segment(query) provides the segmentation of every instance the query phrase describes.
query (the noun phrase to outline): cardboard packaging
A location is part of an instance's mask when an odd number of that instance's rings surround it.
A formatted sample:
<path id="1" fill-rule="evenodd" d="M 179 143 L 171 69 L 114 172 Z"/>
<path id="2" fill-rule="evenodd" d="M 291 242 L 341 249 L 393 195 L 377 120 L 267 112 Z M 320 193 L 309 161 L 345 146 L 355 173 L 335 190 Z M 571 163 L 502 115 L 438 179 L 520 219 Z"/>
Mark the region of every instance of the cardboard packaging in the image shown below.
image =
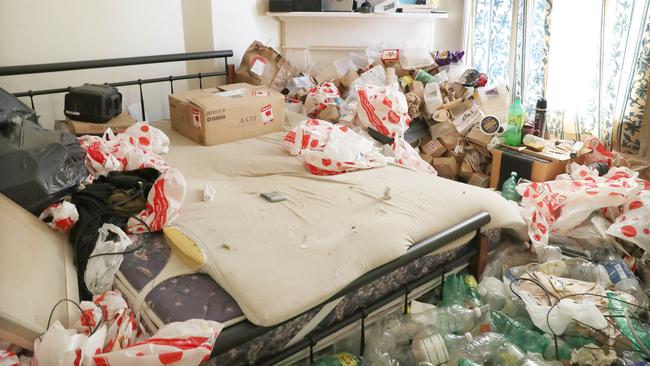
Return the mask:
<path id="1" fill-rule="evenodd" d="M 198 143 L 208 146 L 225 143 L 266 134 L 281 130 L 284 122 L 284 107 L 285 99 L 282 94 L 267 87 L 256 87 L 250 84 L 240 83 L 215 88 L 192 90 L 185 92 L 169 95 L 171 125 L 173 130 Z"/>
<path id="2" fill-rule="evenodd" d="M 486 147 L 492 140 L 493 136 L 485 133 L 481 130 L 480 126 L 474 126 L 469 132 L 466 137 L 468 141 L 472 143 L 482 147 Z"/>
<path id="3" fill-rule="evenodd" d="M 441 158 L 434 158 L 432 161 L 432 165 L 437 171 L 439 175 L 445 177 L 450 178 L 454 178 L 458 176 L 458 165 L 455 158 L 451 157 L 443 157 Z"/>
<path id="4" fill-rule="evenodd" d="M 550 158 L 543 158 L 541 153 L 535 153 L 524 150 L 514 153 L 532 157 L 531 177 L 521 177 L 536 182 L 552 181 L 559 175 L 566 172 L 566 166 L 573 161 L 582 164 L 586 155 L 581 156 L 576 159 L 572 159 L 567 155 L 565 159 Z M 490 188 L 500 189 L 502 187 L 497 187 L 499 183 L 501 165 L 501 161 L 503 154 L 503 147 L 499 147 L 492 150 L 493 160 L 492 160 Z"/>
<path id="5" fill-rule="evenodd" d="M 464 179 L 468 181 L 469 181 L 474 173 L 474 170 L 471 165 L 467 160 L 464 160 L 461 165 L 460 172 L 460 176 Z"/>
<path id="6" fill-rule="evenodd" d="M 266 46 L 258 41 L 254 41 L 245 52 L 242 58 L 241 64 L 236 73 L 238 81 L 258 85 L 268 86 L 275 90 L 280 91 L 284 88 L 289 80 L 297 73 L 293 66 L 281 55 L 274 49 Z"/>
<path id="7" fill-rule="evenodd" d="M 76 135 L 102 135 L 109 127 L 115 134 L 123 132 L 129 127 L 136 123 L 135 119 L 125 111 L 122 113 L 105 123 L 96 123 L 79 121 L 67 119 L 66 123 L 70 132 Z"/>
<path id="8" fill-rule="evenodd" d="M 437 139 L 432 139 L 429 137 L 424 137 L 420 143 L 420 148 L 424 153 L 433 157 L 439 157 L 443 155 L 447 150 Z"/>
<path id="9" fill-rule="evenodd" d="M 481 173 L 474 173 L 471 177 L 468 182 L 468 184 L 476 186 L 483 188 L 487 188 L 490 184 L 491 177 Z"/>
<path id="10" fill-rule="evenodd" d="M 430 164 L 432 164 L 433 156 L 430 155 L 423 152 L 421 152 L 420 155 L 423 160 Z"/>

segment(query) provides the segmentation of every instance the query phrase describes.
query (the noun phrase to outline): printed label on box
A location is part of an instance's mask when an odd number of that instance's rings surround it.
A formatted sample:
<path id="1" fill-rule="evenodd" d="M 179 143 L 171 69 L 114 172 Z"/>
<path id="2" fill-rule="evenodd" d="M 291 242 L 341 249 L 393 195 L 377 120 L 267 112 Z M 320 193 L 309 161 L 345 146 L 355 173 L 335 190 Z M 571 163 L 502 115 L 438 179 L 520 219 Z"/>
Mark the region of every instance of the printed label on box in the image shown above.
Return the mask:
<path id="1" fill-rule="evenodd" d="M 400 50 L 398 49 L 387 49 L 382 51 L 381 60 L 385 62 L 386 61 L 398 61 L 400 58 Z"/>
<path id="2" fill-rule="evenodd" d="M 266 60 L 263 58 L 258 56 L 254 59 L 251 69 L 250 67 L 250 71 L 258 76 L 262 76 L 263 75 L 266 68 Z"/>
<path id="3" fill-rule="evenodd" d="M 271 95 L 270 91 L 266 90 L 255 90 L 251 91 L 251 96 L 258 97 L 268 97 Z"/>
<path id="4" fill-rule="evenodd" d="M 201 123 L 200 110 L 198 109 L 192 109 L 192 118 L 194 126 L 194 127 L 199 128 L 201 127 Z"/>
<path id="5" fill-rule="evenodd" d="M 274 119 L 272 111 L 272 107 L 271 104 L 269 104 L 261 108 L 261 119 L 263 124 L 265 125 L 271 123 Z"/>

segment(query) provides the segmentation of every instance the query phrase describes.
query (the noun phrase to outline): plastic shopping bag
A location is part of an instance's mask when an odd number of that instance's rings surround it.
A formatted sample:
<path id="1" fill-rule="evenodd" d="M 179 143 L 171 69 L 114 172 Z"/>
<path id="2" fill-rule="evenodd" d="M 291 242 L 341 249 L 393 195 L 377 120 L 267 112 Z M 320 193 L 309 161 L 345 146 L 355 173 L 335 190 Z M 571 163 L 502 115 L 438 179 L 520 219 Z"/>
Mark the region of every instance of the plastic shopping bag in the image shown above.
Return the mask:
<path id="1" fill-rule="evenodd" d="M 304 159 L 307 169 L 312 173 L 318 175 L 331 175 L 344 173 L 352 170 L 365 169 L 386 165 L 387 160 L 374 146 L 372 142 L 353 131 L 346 126 L 334 125 L 326 121 L 311 119 L 301 123 L 290 131 L 285 137 L 284 141 L 287 148 L 292 155 L 299 156 Z"/>
<path id="2" fill-rule="evenodd" d="M 636 197 L 624 204 L 622 213 L 607 230 L 607 234 L 634 243 L 647 252 L 650 251 L 650 183 L 645 181 L 639 181 L 640 184 L 643 184 L 643 189 Z"/>
<path id="3" fill-rule="evenodd" d="M 82 302 L 80 306 L 83 312 L 73 328 L 66 330 L 58 320 L 52 325 L 41 339 L 36 341 L 33 362 L 34 366 L 96 366 L 159 365 L 197 365 L 209 359 L 214 343 L 222 328 L 221 324 L 211 321 L 196 319 L 164 325 L 153 337 L 146 339 L 138 330 L 138 325 L 134 320 L 133 313 L 119 293 L 111 291 L 96 297 L 93 302 Z M 89 328 L 94 331 L 91 336 Z M 0 353 L 0 365 L 2 360 Z"/>
<path id="4" fill-rule="evenodd" d="M 147 122 L 139 122 L 127 128 L 123 133 L 117 135 L 116 137 L 121 140 L 127 140 L 132 145 L 144 150 L 149 150 L 157 154 L 165 154 L 169 152 L 170 141 L 167 135 L 159 129 L 149 125 Z"/>
<path id="5" fill-rule="evenodd" d="M 307 115 L 311 118 L 317 118 L 331 122 L 337 122 L 339 114 L 339 109 L 343 101 L 340 96 L 340 93 L 337 87 L 331 82 L 325 82 L 319 86 L 313 87 L 308 94 L 305 101 L 305 108 Z"/>
<path id="6" fill-rule="evenodd" d="M 99 230 L 99 235 L 94 249 L 88 261 L 84 277 L 85 282 L 88 289 L 93 295 L 103 294 L 111 289 L 114 278 L 122 262 L 123 258 L 123 254 L 103 255 L 113 253 L 121 253 L 132 243 L 128 236 L 117 226 L 110 224 L 104 224 Z M 110 232 L 117 236 L 117 240 L 108 240 Z"/>
<path id="7" fill-rule="evenodd" d="M 65 329 L 61 323 L 57 320 L 48 330 L 42 338 L 35 341 L 34 350 L 34 356 L 32 362 L 32 366 L 70 366 L 93 365 L 92 358 L 95 354 L 101 353 L 102 347 L 106 333 L 106 326 L 100 327 L 93 335 L 79 334 L 73 329 Z"/>
<path id="8" fill-rule="evenodd" d="M 0 350 L 0 366 L 20 366 L 20 363 L 17 355 L 13 352 L 6 351 L 4 350 Z"/>
<path id="9" fill-rule="evenodd" d="M 149 125 L 145 121 L 129 127 L 125 132 L 115 135 L 109 128 L 102 137 L 86 135 L 79 138 L 81 145 L 86 151 L 86 166 L 93 176 L 105 175 L 112 171 L 125 171 L 151 167 L 163 172 L 169 168 L 166 163 L 158 154 L 167 152 L 169 148 L 169 139 L 161 130 Z"/>
<path id="10" fill-rule="evenodd" d="M 528 224 L 529 234 L 534 246 L 546 245 L 551 231 L 555 233 L 567 233 L 585 221 L 594 211 L 622 205 L 636 197 L 642 188 L 636 179 L 639 174 L 627 168 L 613 168 L 604 177 L 599 177 L 596 171 L 592 170 L 587 167 L 572 163 L 570 179 L 563 179 L 552 181 L 527 183 L 517 186 L 518 193 L 522 196 L 523 216 Z"/>
<path id="11" fill-rule="evenodd" d="M 147 203 L 144 210 L 137 215 L 137 219 L 132 217 L 128 222 L 128 230 L 132 233 L 143 233 L 149 230 L 153 232 L 162 230 L 162 228 L 175 220 L 178 216 L 181 207 L 185 198 L 187 184 L 183 176 L 177 168 L 170 168 L 162 173 L 159 178 L 155 181 L 153 187 L 149 193 Z"/>
<path id="12" fill-rule="evenodd" d="M 50 205 L 43 211 L 39 217 L 40 220 L 45 220 L 51 217 L 51 221 L 47 224 L 53 229 L 68 233 L 78 220 L 79 219 L 79 215 L 75 205 L 66 201 L 61 201 L 63 202 Z"/>
<path id="13" fill-rule="evenodd" d="M 428 163 L 422 159 L 419 153 L 408 143 L 402 138 L 397 138 L 391 146 L 397 164 L 427 173 L 437 175 L 437 171 Z"/>
<path id="14" fill-rule="evenodd" d="M 125 366 L 135 364 L 145 366 L 154 366 L 171 364 L 180 365 L 197 365 L 208 360 L 216 339 L 222 328 L 221 324 L 211 321 L 195 319 L 187 321 L 171 323 L 164 326 L 149 339 L 130 346 L 120 351 L 105 353 L 95 356 L 94 360 L 97 365 Z"/>
<path id="15" fill-rule="evenodd" d="M 371 85 L 364 85 L 357 88 L 355 92 L 358 100 L 358 119 L 363 127 L 372 128 L 378 132 L 386 136 L 395 138 L 403 135 L 410 125 L 411 119 L 408 113 L 408 104 L 405 95 L 399 91 L 399 89 L 393 86 L 382 87 Z"/>

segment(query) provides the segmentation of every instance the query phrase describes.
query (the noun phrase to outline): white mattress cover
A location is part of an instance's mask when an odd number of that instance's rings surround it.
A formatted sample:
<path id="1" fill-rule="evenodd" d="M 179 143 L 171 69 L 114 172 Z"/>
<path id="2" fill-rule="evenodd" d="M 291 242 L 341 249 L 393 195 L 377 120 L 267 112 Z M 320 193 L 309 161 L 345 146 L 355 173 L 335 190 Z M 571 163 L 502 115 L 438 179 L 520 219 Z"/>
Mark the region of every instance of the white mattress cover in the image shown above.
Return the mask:
<path id="1" fill-rule="evenodd" d="M 199 245 L 208 261 L 200 271 L 207 273 L 235 299 L 248 319 L 259 326 L 275 325 L 321 303 L 361 275 L 404 254 L 411 245 L 483 211 L 488 212 L 493 219 L 487 228 L 511 228 L 523 233 L 526 228 L 516 206 L 491 191 L 400 167 L 391 166 L 327 177 L 315 176 L 307 172 L 300 159 L 289 155 L 282 145 L 283 132 L 211 147 L 200 146 L 174 132 L 165 123 L 158 125 L 170 137 L 172 146 L 165 158 L 169 165 L 180 169 L 188 183 L 187 197 L 178 220 L 172 226 L 182 231 Z M 279 191 L 288 198 L 285 202 L 271 203 L 260 197 L 261 192 Z M 202 190 L 206 182 L 217 188 L 214 202 L 202 202 Z M 391 189 L 391 200 L 382 199 L 387 186 Z"/>

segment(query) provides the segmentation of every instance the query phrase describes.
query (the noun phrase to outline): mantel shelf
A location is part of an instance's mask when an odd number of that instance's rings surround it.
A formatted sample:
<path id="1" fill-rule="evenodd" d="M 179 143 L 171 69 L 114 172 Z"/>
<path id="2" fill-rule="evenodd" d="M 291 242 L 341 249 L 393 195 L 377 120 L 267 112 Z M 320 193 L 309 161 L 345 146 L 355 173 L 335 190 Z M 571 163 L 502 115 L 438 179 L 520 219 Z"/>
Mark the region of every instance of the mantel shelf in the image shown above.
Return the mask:
<path id="1" fill-rule="evenodd" d="M 379 20 L 393 20 L 432 21 L 438 19 L 444 19 L 448 18 L 448 14 L 446 12 L 424 13 L 369 13 L 347 12 L 267 12 L 266 15 L 279 18 L 281 20 L 304 18 L 331 19 L 343 20 L 348 19 Z"/>

